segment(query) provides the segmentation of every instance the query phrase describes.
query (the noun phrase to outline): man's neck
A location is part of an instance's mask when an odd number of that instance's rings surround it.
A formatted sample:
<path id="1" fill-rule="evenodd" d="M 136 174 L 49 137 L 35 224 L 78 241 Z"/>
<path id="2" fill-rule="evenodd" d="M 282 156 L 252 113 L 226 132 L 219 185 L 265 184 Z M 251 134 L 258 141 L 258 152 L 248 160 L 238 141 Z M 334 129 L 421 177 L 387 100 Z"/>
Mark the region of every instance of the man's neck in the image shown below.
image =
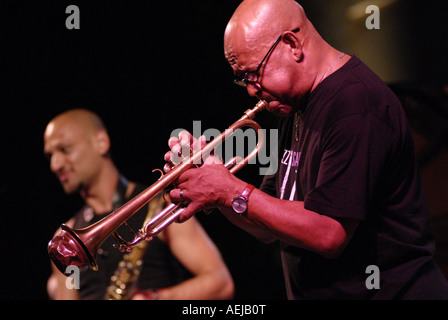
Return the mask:
<path id="1" fill-rule="evenodd" d="M 113 207 L 113 199 L 119 180 L 119 174 L 118 169 L 112 165 L 104 168 L 99 173 L 96 180 L 92 182 L 87 188 L 83 189 L 80 193 L 86 204 L 91 207 L 96 214 L 104 214 L 112 211 Z"/>

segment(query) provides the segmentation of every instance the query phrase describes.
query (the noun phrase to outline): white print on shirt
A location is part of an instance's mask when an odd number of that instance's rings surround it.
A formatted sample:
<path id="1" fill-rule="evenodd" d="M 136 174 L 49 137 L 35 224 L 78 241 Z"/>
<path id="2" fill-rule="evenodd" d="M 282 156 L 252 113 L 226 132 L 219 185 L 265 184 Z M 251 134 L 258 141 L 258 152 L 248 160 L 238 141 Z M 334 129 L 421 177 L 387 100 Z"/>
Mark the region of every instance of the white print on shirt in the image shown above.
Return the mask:
<path id="1" fill-rule="evenodd" d="M 291 173 L 291 169 L 293 169 L 293 181 L 294 181 L 292 189 L 289 196 L 289 201 L 293 201 L 294 199 L 296 188 L 297 173 L 299 162 L 300 162 L 301 152 L 290 150 L 285 149 L 281 160 L 281 164 L 287 166 L 287 168 L 283 180 L 280 192 L 280 199 L 285 199 L 285 189 L 288 181 L 289 181 Z"/>

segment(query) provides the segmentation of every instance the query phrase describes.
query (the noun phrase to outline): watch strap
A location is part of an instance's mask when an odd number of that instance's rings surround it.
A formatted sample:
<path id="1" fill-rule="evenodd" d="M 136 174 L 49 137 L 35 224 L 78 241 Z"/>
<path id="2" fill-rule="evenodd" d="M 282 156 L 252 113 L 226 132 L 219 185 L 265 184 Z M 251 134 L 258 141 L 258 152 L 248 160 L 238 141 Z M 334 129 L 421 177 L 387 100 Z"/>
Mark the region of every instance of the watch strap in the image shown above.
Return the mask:
<path id="1" fill-rule="evenodd" d="M 252 186 L 254 185 L 248 184 L 245 188 L 241 194 L 241 196 L 245 198 L 247 201 L 254 188 L 256 187 Z"/>

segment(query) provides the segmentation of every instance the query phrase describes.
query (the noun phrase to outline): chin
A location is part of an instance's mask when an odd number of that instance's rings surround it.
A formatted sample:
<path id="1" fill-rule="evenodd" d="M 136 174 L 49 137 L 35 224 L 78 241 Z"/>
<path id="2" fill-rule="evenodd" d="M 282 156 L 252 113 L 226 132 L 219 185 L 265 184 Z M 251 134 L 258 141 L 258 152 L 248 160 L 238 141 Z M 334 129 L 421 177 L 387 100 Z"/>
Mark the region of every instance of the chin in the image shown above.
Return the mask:
<path id="1" fill-rule="evenodd" d="M 66 184 L 62 184 L 63 189 L 66 194 L 72 194 L 76 193 L 80 189 L 78 185 L 68 184 L 70 183 L 64 183 Z"/>
<path id="2" fill-rule="evenodd" d="M 278 101 L 271 101 L 270 103 L 269 101 L 268 111 L 280 117 L 286 117 L 290 115 L 292 113 L 293 109 L 290 105 L 283 104 Z"/>

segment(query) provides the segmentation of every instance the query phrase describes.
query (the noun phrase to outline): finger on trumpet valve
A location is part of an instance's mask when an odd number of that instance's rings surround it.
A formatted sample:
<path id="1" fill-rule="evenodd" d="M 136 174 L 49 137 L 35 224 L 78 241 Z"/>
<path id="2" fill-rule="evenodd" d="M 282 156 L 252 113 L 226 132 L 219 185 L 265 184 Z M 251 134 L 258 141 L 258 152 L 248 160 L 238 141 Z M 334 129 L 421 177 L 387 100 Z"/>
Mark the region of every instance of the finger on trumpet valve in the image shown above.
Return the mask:
<path id="1" fill-rule="evenodd" d="M 163 168 L 163 170 L 166 174 L 167 173 L 174 167 L 174 164 L 172 163 L 166 163 Z"/>

